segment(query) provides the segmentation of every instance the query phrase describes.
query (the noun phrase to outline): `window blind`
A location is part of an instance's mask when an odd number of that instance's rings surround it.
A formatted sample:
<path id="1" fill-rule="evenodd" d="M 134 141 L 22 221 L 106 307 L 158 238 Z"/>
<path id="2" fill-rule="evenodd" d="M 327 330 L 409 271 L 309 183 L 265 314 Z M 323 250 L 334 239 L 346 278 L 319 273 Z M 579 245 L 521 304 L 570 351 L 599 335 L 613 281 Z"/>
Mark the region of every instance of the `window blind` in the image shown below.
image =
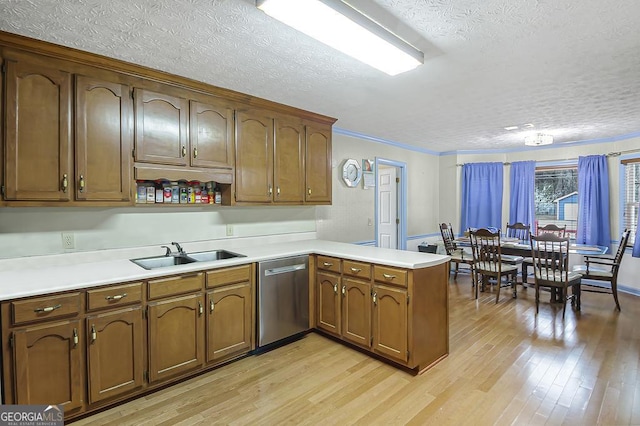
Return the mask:
<path id="1" fill-rule="evenodd" d="M 635 239 L 635 235 L 637 230 L 640 196 L 639 198 L 640 178 L 640 162 L 625 162 L 624 165 L 625 169 L 624 210 L 624 228 L 631 230 L 629 241 L 631 245 Z"/>

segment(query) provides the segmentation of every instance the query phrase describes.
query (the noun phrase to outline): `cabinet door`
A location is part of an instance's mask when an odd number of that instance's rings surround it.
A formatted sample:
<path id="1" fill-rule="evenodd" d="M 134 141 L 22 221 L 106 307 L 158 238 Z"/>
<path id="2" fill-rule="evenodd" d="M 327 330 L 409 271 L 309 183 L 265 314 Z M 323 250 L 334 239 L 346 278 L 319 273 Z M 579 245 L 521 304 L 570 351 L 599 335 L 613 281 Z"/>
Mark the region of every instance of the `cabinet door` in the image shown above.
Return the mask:
<path id="1" fill-rule="evenodd" d="M 317 315 L 318 315 L 317 326 L 322 329 L 340 336 L 341 313 L 340 296 L 340 276 L 336 274 L 324 272 L 317 272 L 316 276 L 318 304 Z"/>
<path id="2" fill-rule="evenodd" d="M 331 152 L 331 126 L 324 127 L 307 125 L 306 130 L 305 163 L 305 179 L 306 183 L 305 202 L 309 203 L 330 204 L 332 195 L 332 186 L 331 179 L 332 175 Z"/>
<path id="3" fill-rule="evenodd" d="M 303 167 L 304 139 L 304 128 L 301 121 L 293 119 L 288 120 L 282 119 L 275 119 L 274 166 L 274 182 L 275 190 L 274 201 L 286 203 L 303 203 L 304 179 Z"/>
<path id="4" fill-rule="evenodd" d="M 373 302 L 374 306 L 373 313 L 373 350 L 392 358 L 405 362 L 408 360 L 408 326 L 407 291 L 403 289 L 374 285 Z"/>
<path id="5" fill-rule="evenodd" d="M 14 386 L 16 398 L 15 404 L 62 404 L 66 413 L 81 406 L 83 402 L 84 376 L 82 372 L 83 349 L 81 325 L 80 320 L 75 320 L 15 330 L 14 335 L 14 353 L 15 381 Z"/>
<path id="6" fill-rule="evenodd" d="M 76 199 L 98 201 L 131 201 L 131 194 L 132 103 L 129 86 L 100 80 L 89 77 L 76 76 L 76 177 Z"/>
<path id="7" fill-rule="evenodd" d="M 93 403 L 134 390 L 142 386 L 143 382 L 143 328 L 141 307 L 136 307 L 126 310 L 107 313 L 87 318 L 86 322 L 88 339 L 88 362 L 89 402 Z"/>
<path id="8" fill-rule="evenodd" d="M 217 288 L 207 294 L 208 321 L 207 342 L 207 362 L 219 361 L 233 355 L 251 351 L 252 325 L 251 282 L 241 283 Z"/>
<path id="9" fill-rule="evenodd" d="M 186 166 L 188 162 L 187 153 L 187 125 L 188 101 L 182 98 L 158 93 L 143 89 L 136 88 L 134 92 L 135 104 L 135 157 L 136 161 L 172 165 L 181 165 Z"/>
<path id="10" fill-rule="evenodd" d="M 204 308 L 201 295 L 197 294 L 148 304 L 149 350 L 149 381 L 154 382 L 169 378 L 191 370 L 199 368 L 203 365 L 204 357 Z"/>
<path id="11" fill-rule="evenodd" d="M 342 335 L 345 339 L 362 346 L 369 348 L 371 344 L 371 283 L 367 281 L 343 277 L 342 286 Z"/>
<path id="12" fill-rule="evenodd" d="M 233 141 L 233 109 L 225 103 L 190 101 L 190 131 L 191 165 L 201 167 L 219 167 L 231 169 L 234 164 Z"/>
<path id="13" fill-rule="evenodd" d="M 49 69 L 24 61 L 6 60 L 6 74 L 5 153 L 5 200 L 16 200 L 70 201 L 71 165 L 71 137 L 70 130 L 71 104 L 70 77 L 68 73 L 53 69 Z"/>
<path id="14" fill-rule="evenodd" d="M 265 114 L 258 112 L 246 111 L 237 113 L 236 123 L 236 201 L 255 202 L 271 202 L 273 195 L 273 120 Z"/>

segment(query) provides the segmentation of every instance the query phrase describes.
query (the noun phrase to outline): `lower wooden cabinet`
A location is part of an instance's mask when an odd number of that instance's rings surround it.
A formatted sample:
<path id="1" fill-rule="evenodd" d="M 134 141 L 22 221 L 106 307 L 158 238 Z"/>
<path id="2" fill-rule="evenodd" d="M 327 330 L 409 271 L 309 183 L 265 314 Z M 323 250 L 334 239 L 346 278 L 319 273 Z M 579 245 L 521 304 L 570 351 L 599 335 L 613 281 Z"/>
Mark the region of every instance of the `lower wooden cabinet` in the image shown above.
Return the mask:
<path id="1" fill-rule="evenodd" d="M 360 346 L 416 372 L 424 370 L 448 354 L 448 288 L 447 263 L 417 270 L 370 264 L 348 260 L 317 256 L 316 286 L 316 328 L 338 337 L 344 341 Z"/>
<path id="2" fill-rule="evenodd" d="M 27 327 L 13 330 L 11 337 L 13 347 L 14 375 L 14 404 L 59 404 L 64 406 L 65 413 L 79 408 L 83 405 L 84 388 L 83 357 L 84 346 L 81 320 L 71 320 Z"/>
<path id="3" fill-rule="evenodd" d="M 342 283 L 342 330 L 341 334 L 344 339 L 367 348 L 371 346 L 371 283 L 364 280 L 344 277 Z"/>
<path id="4" fill-rule="evenodd" d="M 207 293 L 207 305 L 208 310 L 207 329 L 207 363 L 224 360 L 238 354 L 245 353 L 251 350 L 252 332 L 254 325 L 252 321 L 252 303 L 251 282 L 247 281 L 242 283 L 216 288 Z"/>
<path id="5" fill-rule="evenodd" d="M 323 330 L 336 335 L 341 335 L 341 299 L 340 295 L 341 281 L 340 275 L 335 273 L 323 271 L 319 271 L 316 275 L 317 297 L 318 304 L 317 311 L 317 327 Z"/>
<path id="6" fill-rule="evenodd" d="M 173 298 L 148 304 L 149 383 L 154 383 L 202 367 L 204 363 L 204 306 L 202 294 L 197 294 Z"/>
<path id="7" fill-rule="evenodd" d="M 402 362 L 408 362 L 408 343 L 407 290 L 403 289 L 380 285 L 375 284 L 373 288 L 373 344 L 372 349 L 378 353 Z"/>
<path id="8" fill-rule="evenodd" d="M 86 320 L 86 324 L 88 348 L 87 356 L 89 403 L 91 404 L 138 389 L 143 386 L 144 362 L 144 334 L 142 310 L 140 305 L 129 309 L 89 316 Z"/>

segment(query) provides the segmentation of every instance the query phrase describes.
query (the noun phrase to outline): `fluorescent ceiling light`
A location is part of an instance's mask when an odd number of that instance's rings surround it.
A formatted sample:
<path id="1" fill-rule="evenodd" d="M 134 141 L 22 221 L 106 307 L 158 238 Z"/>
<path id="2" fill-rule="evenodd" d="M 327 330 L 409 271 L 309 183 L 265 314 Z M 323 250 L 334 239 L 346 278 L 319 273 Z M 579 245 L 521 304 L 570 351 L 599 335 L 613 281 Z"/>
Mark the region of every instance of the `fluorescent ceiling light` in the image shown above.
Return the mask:
<path id="1" fill-rule="evenodd" d="M 415 68 L 424 62 L 424 54 L 377 23 L 345 3 L 338 0 L 257 0 L 256 5 L 267 14 L 280 21 L 348 55 L 382 71 L 390 75 L 395 75 Z"/>
<path id="2" fill-rule="evenodd" d="M 535 146 L 548 145 L 553 143 L 553 137 L 554 136 L 540 133 L 533 135 L 525 136 L 524 141 L 525 141 L 525 145 L 530 146 Z"/>

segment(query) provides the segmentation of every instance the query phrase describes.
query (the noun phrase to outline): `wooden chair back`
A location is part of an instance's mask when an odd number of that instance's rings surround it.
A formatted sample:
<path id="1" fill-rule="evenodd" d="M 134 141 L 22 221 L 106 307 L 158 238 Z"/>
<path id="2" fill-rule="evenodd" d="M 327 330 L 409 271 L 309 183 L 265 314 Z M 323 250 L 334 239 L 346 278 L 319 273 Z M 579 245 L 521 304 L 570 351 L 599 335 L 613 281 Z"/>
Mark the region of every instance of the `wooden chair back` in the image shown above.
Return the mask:
<path id="1" fill-rule="evenodd" d="M 455 239 L 451 224 L 443 223 L 440 226 L 441 235 L 444 243 L 445 250 L 448 255 L 452 255 L 457 248 L 455 243 Z"/>
<path id="2" fill-rule="evenodd" d="M 544 233 L 537 236 L 531 235 L 530 239 L 534 273 L 535 280 L 544 286 L 560 287 L 568 283 L 569 249 L 569 238 L 565 237 L 560 237 L 553 233 Z"/>
<path id="3" fill-rule="evenodd" d="M 625 252 L 631 230 L 625 229 L 622 234 L 620 242 L 615 255 L 612 268 L 612 272 L 614 276 L 617 276 L 618 271 Z"/>
<path id="4" fill-rule="evenodd" d="M 565 225 L 561 227 L 557 225 L 551 223 L 541 227 L 538 227 L 538 235 L 549 233 L 554 234 L 562 238 L 566 237 L 566 223 Z"/>
<path id="5" fill-rule="evenodd" d="M 470 239 L 475 266 L 478 270 L 493 273 L 500 275 L 502 263 L 501 260 L 500 230 L 493 232 L 485 228 L 470 231 Z"/>
<path id="6" fill-rule="evenodd" d="M 530 225 L 526 225 L 520 222 L 512 224 L 507 223 L 506 228 L 506 236 L 510 238 L 516 238 L 523 241 L 528 241 L 530 234 Z"/>

